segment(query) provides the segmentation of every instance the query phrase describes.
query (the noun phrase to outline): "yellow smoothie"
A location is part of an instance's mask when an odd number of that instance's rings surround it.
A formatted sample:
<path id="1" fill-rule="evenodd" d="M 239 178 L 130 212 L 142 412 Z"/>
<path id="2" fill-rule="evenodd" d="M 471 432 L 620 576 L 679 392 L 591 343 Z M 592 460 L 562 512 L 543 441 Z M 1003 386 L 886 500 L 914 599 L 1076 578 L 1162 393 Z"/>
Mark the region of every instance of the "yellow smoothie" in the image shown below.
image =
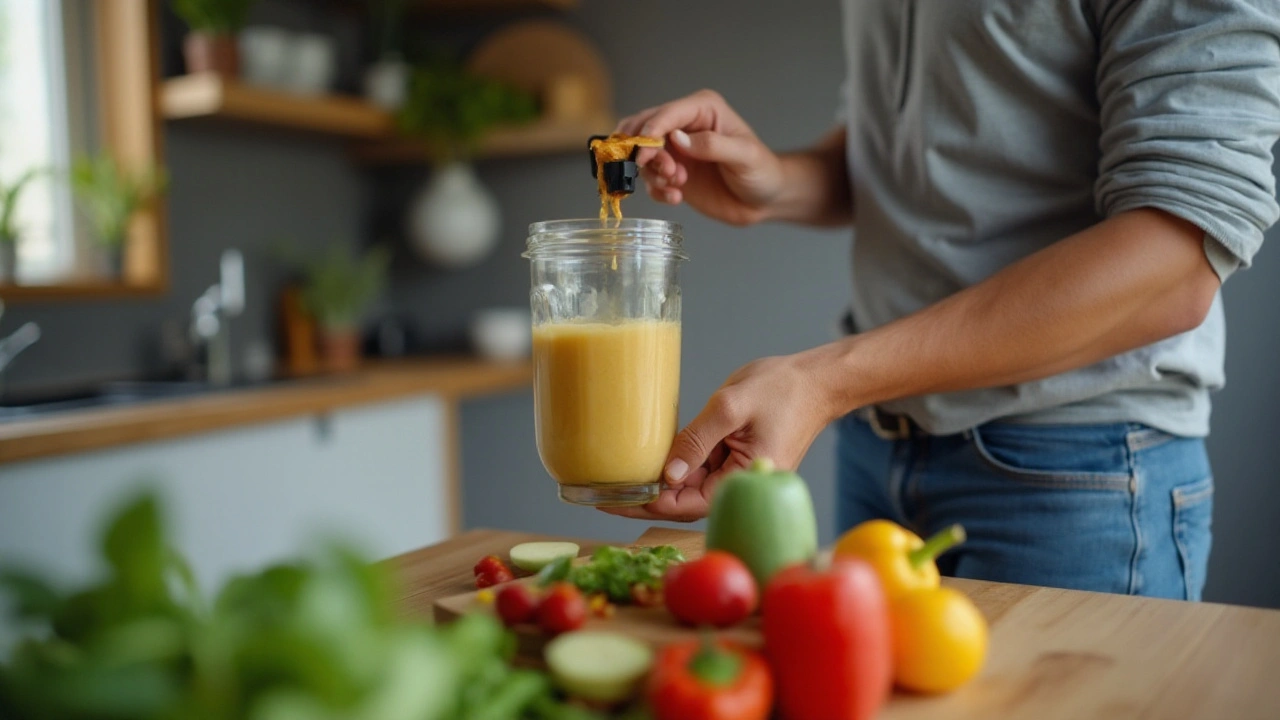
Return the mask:
<path id="1" fill-rule="evenodd" d="M 533 349 L 537 443 L 543 464 L 558 482 L 568 485 L 607 484 L 642 484 L 658 481 L 677 428 L 681 327 L 676 321 L 636 320 L 615 324 L 593 323 L 551 323 L 533 329 Z"/>

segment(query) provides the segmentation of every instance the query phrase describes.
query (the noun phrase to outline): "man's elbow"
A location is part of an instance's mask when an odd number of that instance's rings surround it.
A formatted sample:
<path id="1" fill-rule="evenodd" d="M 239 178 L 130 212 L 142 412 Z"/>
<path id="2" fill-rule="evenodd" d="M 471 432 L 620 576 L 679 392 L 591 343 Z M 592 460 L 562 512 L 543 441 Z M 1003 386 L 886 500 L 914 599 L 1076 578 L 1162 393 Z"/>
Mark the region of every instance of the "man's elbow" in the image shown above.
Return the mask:
<path id="1" fill-rule="evenodd" d="M 1206 261 L 1203 268 L 1197 268 L 1186 280 L 1173 289 L 1166 316 L 1168 326 L 1164 335 L 1169 337 L 1191 331 L 1203 324 L 1210 312 L 1221 284 L 1217 275 Z"/>

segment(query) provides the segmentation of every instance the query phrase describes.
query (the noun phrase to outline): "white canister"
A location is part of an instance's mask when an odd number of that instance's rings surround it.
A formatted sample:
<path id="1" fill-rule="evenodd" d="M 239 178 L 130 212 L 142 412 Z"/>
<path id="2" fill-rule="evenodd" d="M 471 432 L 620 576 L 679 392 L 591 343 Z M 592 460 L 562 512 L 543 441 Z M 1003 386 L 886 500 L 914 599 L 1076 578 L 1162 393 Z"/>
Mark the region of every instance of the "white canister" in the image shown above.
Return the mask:
<path id="1" fill-rule="evenodd" d="M 242 77 L 248 83 L 267 87 L 280 88 L 287 86 L 291 71 L 291 55 L 293 48 L 291 34 L 281 28 L 269 26 L 252 26 L 241 31 L 238 37 Z"/>
<path id="2" fill-rule="evenodd" d="M 376 106 L 388 110 L 397 110 L 404 105 L 407 93 L 410 67 L 405 61 L 389 56 L 367 67 L 364 76 L 364 92 L 367 100 Z"/>
<path id="3" fill-rule="evenodd" d="M 333 39 L 321 34 L 309 33 L 293 35 L 287 86 L 289 90 L 298 94 L 310 95 L 321 94 L 327 91 L 332 84 L 336 70 L 336 48 Z"/>

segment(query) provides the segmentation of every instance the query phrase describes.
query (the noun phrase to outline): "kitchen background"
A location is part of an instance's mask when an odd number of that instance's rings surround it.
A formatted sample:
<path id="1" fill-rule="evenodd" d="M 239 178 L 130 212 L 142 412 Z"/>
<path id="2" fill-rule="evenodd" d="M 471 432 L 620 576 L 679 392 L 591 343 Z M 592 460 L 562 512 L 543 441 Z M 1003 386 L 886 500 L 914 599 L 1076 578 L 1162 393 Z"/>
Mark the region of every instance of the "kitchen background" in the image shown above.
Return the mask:
<path id="1" fill-rule="evenodd" d="M 352 163 L 341 141 L 235 124 L 168 122 L 163 142 L 171 183 L 167 204 L 171 288 L 162 297 L 11 305 L 0 335 L 31 319 L 42 327 L 44 336 L 5 372 L 6 388 L 16 392 L 152 373 L 158 368 L 161 324 L 186 322 L 193 300 L 217 279 L 219 256 L 228 246 L 243 250 L 246 260 L 246 312 L 232 324 L 236 358 L 252 344 L 276 343 L 277 297 L 284 272 L 271 253 L 283 238 L 314 252 L 334 241 L 356 244 L 387 237 L 396 251 L 391 284 L 375 315 L 403 318 L 417 352 L 454 352 L 465 348 L 468 319 L 479 309 L 527 303 L 528 265 L 520 256 L 529 222 L 595 214 L 594 186 L 582 153 L 479 161 L 479 174 L 501 204 L 502 226 L 499 248 L 480 265 L 456 272 L 432 269 L 408 254 L 400 229 L 405 205 L 427 177 L 425 167 L 371 168 Z M 800 147 L 832 125 L 842 70 L 839 3 L 810 0 L 801 3 L 584 0 L 576 9 L 554 14 L 592 38 L 608 62 L 620 115 L 705 87 L 719 89 L 773 148 Z M 684 208 L 660 207 L 639 194 L 625 204 L 628 216 L 669 218 L 683 224 L 691 260 L 684 275 L 684 336 L 681 421 L 688 421 L 728 373 L 753 358 L 799 350 L 831 339 L 848 294 L 848 234 L 769 226 L 740 230 L 706 221 Z M 1274 309 L 1280 306 L 1280 250 L 1262 251 L 1253 269 L 1234 275 L 1224 292 L 1230 335 L 1226 389 L 1215 397 L 1214 433 L 1209 442 L 1217 482 L 1213 554 L 1205 599 L 1280 607 L 1280 567 L 1270 556 L 1279 542 L 1280 468 L 1280 380 L 1274 370 L 1280 339 Z M 532 393 L 522 390 L 461 403 L 462 524 L 628 540 L 645 524 L 559 503 L 534 447 Z M 353 91 L 358 86 L 361 33 L 347 14 L 325 3 L 266 0 L 254 9 L 251 22 L 324 32 L 340 41 L 339 88 Z M 829 431 L 818 439 L 801 469 L 814 491 L 824 542 L 833 538 L 833 438 Z M 418 41 L 462 48 L 516 16 L 449 19 L 414 32 Z M 163 10 L 161 59 L 165 75 L 180 73 L 182 24 Z M 95 481 L 91 463 L 52 494 L 76 494 Z M 248 513 L 235 532 L 252 537 L 257 520 Z M 357 489 L 369 477 L 357 471 L 348 481 Z M 1280 229 L 1272 229 L 1269 245 L 1280 243 Z M 8 471 L 0 464 L 0 499 Z"/>

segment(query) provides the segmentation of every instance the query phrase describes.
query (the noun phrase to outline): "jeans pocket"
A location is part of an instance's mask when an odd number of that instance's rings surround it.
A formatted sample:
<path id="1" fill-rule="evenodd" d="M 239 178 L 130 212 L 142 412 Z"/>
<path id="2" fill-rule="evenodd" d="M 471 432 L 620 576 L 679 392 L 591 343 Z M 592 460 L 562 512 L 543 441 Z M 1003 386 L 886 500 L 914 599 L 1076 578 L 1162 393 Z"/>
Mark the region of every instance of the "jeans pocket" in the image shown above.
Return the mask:
<path id="1" fill-rule="evenodd" d="M 1128 491 L 1132 478 L 1127 455 L 1125 426 L 1046 426 L 1003 424 L 988 424 L 968 431 L 972 446 L 983 464 L 1001 476 L 1025 484 L 1050 488 Z"/>
<path id="2" fill-rule="evenodd" d="M 1182 569 L 1186 600 L 1199 601 L 1206 579 L 1207 564 L 1212 540 L 1211 529 L 1212 503 L 1215 485 L 1211 476 L 1198 481 L 1178 486 L 1172 490 L 1173 512 L 1173 533 Z"/>

